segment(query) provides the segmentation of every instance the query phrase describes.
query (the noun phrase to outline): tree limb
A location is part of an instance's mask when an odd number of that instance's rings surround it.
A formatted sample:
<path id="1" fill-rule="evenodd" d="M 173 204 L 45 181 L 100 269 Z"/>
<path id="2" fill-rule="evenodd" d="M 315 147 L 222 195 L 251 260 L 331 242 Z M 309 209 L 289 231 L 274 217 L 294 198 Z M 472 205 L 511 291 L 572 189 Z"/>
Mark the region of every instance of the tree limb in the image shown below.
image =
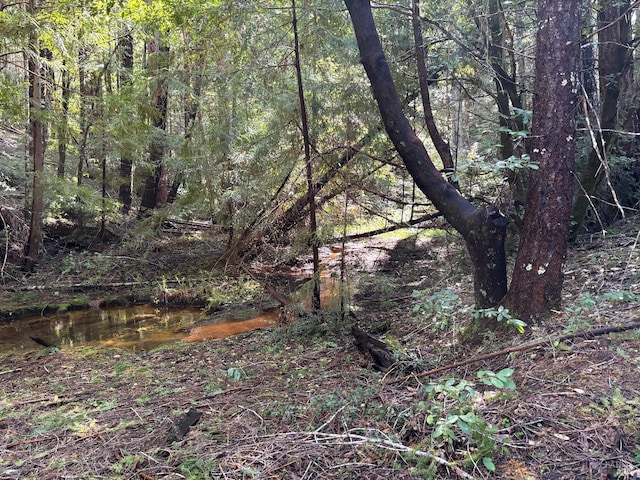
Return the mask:
<path id="1" fill-rule="evenodd" d="M 454 464 L 430 452 L 419 450 L 387 438 L 371 437 L 350 432 L 342 434 L 334 434 L 315 431 L 304 435 L 307 436 L 312 436 L 313 440 L 308 440 L 308 442 L 317 443 L 342 440 L 344 445 L 361 445 L 372 444 L 388 450 L 411 453 L 416 456 L 428 458 L 438 464 L 452 470 L 461 478 L 471 480 L 475 478 L 458 467 Z M 377 431 L 375 433 L 382 433 Z"/>
<path id="2" fill-rule="evenodd" d="M 561 342 L 577 338 L 592 338 L 610 333 L 617 333 L 640 328 L 640 317 L 628 323 L 620 325 L 613 325 L 561 335 L 554 338 L 546 338 L 523 344 L 506 348 L 501 350 L 470 358 L 451 364 L 443 366 L 417 374 L 386 382 L 390 384 L 400 383 L 413 378 L 422 378 L 438 373 L 456 368 L 514 352 L 529 350 L 541 346 L 545 344 Z"/>

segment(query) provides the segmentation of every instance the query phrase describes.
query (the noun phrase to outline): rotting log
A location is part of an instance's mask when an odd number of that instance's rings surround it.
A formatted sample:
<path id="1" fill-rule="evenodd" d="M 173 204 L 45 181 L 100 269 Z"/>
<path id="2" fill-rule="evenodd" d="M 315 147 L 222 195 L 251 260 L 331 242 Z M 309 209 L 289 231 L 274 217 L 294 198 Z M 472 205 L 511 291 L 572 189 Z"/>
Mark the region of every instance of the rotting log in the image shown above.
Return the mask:
<path id="1" fill-rule="evenodd" d="M 54 344 L 42 339 L 38 337 L 30 336 L 29 338 L 36 343 L 42 346 L 49 348 L 58 348 L 58 346 Z"/>
<path id="2" fill-rule="evenodd" d="M 395 362 L 393 353 L 384 342 L 363 330 L 356 325 L 352 325 L 351 332 L 355 339 L 356 346 L 364 353 L 368 353 L 372 358 L 377 369 L 384 370 L 389 369 Z"/>

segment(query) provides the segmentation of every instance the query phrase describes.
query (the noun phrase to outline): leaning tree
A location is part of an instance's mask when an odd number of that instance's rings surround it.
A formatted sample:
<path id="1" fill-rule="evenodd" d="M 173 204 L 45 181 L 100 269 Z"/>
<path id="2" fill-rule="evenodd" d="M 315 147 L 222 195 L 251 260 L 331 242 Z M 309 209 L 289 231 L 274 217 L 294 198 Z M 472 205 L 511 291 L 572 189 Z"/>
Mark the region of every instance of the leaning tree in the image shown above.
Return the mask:
<path id="1" fill-rule="evenodd" d="M 533 136 L 536 140 L 532 161 L 539 163 L 539 170 L 531 175 L 531 184 L 527 201 L 525 221 L 513 285 L 518 288 L 506 298 L 523 319 L 541 318 L 556 306 L 562 279 L 561 269 L 565 254 L 569 219 L 567 214 L 571 201 L 571 167 L 574 151 L 575 109 L 580 40 L 579 0 L 540 0 L 538 10 L 539 29 L 535 87 Z M 507 293 L 506 255 L 504 246 L 507 222 L 503 215 L 493 206 L 479 208 L 462 195 L 437 169 L 404 113 L 376 28 L 369 0 L 344 0 L 351 18 L 363 65 L 371 84 L 386 131 L 416 184 L 464 239 L 473 264 L 475 301 L 477 308 L 493 307 L 503 302 Z M 525 298 L 528 291 L 537 298 Z"/>

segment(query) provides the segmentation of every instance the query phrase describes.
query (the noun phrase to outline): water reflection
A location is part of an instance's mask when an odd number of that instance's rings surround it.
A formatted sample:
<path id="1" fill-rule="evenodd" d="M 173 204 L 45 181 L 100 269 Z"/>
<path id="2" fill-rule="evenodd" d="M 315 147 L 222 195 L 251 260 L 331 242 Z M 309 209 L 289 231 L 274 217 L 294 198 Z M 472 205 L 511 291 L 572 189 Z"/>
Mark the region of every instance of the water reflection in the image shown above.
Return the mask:
<path id="1" fill-rule="evenodd" d="M 264 311 L 238 308 L 220 313 L 212 317 L 207 317 L 200 308 L 161 309 L 151 305 L 133 307 L 83 310 L 23 318 L 13 321 L 0 323 L 0 353 L 15 349 L 32 349 L 41 348 L 29 337 L 37 337 L 49 343 L 62 347 L 70 347 L 82 345 L 98 345 L 139 350 L 155 348 L 160 345 L 182 340 L 187 341 L 221 338 L 275 325 L 280 310 L 276 308 Z M 340 299 L 339 283 L 324 271 L 321 280 L 321 301 L 323 309 L 329 308 Z M 298 292 L 295 300 L 310 309 L 310 281 Z"/>
<path id="2" fill-rule="evenodd" d="M 24 318 L 10 322 L 0 323 L 0 351 L 7 351 L 13 349 L 28 349 L 39 348 L 29 337 L 38 337 L 48 342 L 62 347 L 93 344 L 135 349 L 150 349 L 162 344 L 182 339 L 190 326 L 203 319 L 206 315 L 198 308 L 172 310 L 159 309 L 153 306 L 138 306 L 126 308 L 95 309 L 68 312 L 51 315 Z"/>

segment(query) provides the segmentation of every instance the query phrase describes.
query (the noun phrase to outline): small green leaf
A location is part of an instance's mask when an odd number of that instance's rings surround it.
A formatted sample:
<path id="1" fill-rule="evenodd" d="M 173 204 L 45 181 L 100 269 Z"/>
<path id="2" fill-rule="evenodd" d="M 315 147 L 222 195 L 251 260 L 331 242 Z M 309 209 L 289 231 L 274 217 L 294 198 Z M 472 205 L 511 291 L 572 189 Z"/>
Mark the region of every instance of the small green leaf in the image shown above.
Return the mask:
<path id="1" fill-rule="evenodd" d="M 493 464 L 492 458 L 488 457 L 483 457 L 482 461 L 485 467 L 488 470 L 492 472 L 495 472 L 496 468 L 494 462 Z"/>
<path id="2" fill-rule="evenodd" d="M 503 388 L 504 386 L 504 382 L 498 377 L 494 376 L 489 378 L 491 384 L 497 388 Z"/>
<path id="3" fill-rule="evenodd" d="M 457 424 L 461 431 L 466 435 L 470 435 L 472 434 L 472 430 L 468 423 L 466 423 L 462 418 L 458 418 Z"/>

